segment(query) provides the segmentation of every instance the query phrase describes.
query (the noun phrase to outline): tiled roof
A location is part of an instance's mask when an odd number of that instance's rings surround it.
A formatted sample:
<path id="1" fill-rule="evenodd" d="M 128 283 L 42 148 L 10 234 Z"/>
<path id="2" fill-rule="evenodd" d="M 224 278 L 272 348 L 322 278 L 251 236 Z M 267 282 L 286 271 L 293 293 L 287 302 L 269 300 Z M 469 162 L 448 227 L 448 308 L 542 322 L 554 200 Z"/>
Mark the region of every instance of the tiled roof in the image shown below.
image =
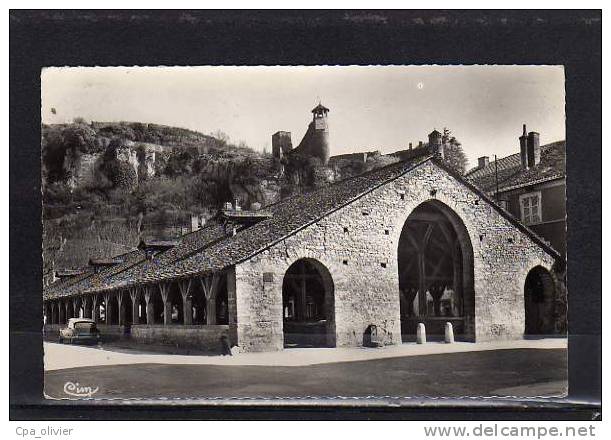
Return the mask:
<path id="1" fill-rule="evenodd" d="M 396 163 L 302 194 L 282 200 L 265 208 L 273 215 L 254 224 L 238 226 L 236 235 L 228 234 L 220 216 L 202 229 L 182 236 L 176 246 L 159 254 L 151 260 L 147 260 L 143 251 L 133 251 L 123 264 L 113 266 L 71 285 L 67 289 L 50 287 L 44 293 L 45 298 L 103 291 L 162 281 L 216 272 L 243 261 L 266 249 L 290 235 L 317 221 L 380 186 L 397 178 L 428 160 L 432 160 L 490 203 L 506 218 L 554 256 L 559 255 L 535 234 L 497 206 L 486 195 L 447 166 L 426 154 L 409 160 Z"/>
<path id="2" fill-rule="evenodd" d="M 558 141 L 547 145 L 541 146 L 541 160 L 539 164 L 532 168 L 528 169 L 523 169 L 521 165 L 520 154 L 518 153 L 497 160 L 498 173 L 499 191 L 507 190 L 512 188 L 529 185 L 566 176 L 566 162 L 565 158 L 566 146 L 565 141 Z M 466 179 L 473 183 L 486 192 L 496 192 L 495 162 L 490 162 L 486 167 L 473 169 L 466 174 Z"/>
<path id="3" fill-rule="evenodd" d="M 87 275 L 73 278 L 52 284 L 43 291 L 44 298 L 54 298 L 58 296 L 68 296 L 80 293 L 108 290 L 115 287 L 127 285 L 131 280 L 138 279 L 141 274 L 157 274 L 163 266 L 170 264 L 178 259 L 185 258 L 211 244 L 226 237 L 224 225 L 217 220 L 213 220 L 203 228 L 179 237 L 177 245 L 165 251 L 160 253 L 151 260 L 146 258 L 146 252 L 142 250 L 136 250 L 113 258 L 123 258 L 123 263 L 108 267 L 98 273 L 90 270 Z"/>

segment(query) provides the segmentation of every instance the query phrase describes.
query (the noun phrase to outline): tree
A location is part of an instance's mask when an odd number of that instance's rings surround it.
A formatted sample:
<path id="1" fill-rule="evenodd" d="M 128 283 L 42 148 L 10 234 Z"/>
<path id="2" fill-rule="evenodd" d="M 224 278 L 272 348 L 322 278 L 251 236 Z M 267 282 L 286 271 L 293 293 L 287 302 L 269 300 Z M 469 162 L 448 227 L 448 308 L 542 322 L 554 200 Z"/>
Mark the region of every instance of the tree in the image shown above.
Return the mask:
<path id="1" fill-rule="evenodd" d="M 228 135 L 224 132 L 220 130 L 217 130 L 209 135 L 216 139 L 221 146 L 224 146 L 228 144 L 230 139 Z"/>
<path id="2" fill-rule="evenodd" d="M 444 145 L 444 159 L 449 165 L 462 174 L 466 172 L 468 164 L 468 160 L 466 155 L 463 150 L 462 145 L 452 134 L 452 132 L 447 128 L 443 128 L 442 141 Z"/>

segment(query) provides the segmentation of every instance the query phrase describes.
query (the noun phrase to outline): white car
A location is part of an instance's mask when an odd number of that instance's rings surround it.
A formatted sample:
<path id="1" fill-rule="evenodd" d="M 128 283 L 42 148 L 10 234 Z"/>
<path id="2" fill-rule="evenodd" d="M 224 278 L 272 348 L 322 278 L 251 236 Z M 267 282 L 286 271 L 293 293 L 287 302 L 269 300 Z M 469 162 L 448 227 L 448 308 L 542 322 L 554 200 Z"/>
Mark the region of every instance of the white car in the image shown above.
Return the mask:
<path id="1" fill-rule="evenodd" d="M 77 342 L 97 344 L 100 338 L 100 334 L 95 322 L 91 319 L 85 318 L 70 318 L 66 327 L 59 330 L 59 342 L 61 343 L 68 342 L 72 344 Z"/>

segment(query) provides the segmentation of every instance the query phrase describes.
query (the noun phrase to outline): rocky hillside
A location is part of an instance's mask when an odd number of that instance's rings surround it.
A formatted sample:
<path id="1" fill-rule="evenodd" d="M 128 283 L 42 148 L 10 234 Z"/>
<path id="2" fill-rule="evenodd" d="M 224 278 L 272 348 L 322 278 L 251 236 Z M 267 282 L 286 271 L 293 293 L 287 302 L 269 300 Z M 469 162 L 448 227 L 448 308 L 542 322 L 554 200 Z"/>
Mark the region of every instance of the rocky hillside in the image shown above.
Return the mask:
<path id="1" fill-rule="evenodd" d="M 316 158 L 291 154 L 279 161 L 268 154 L 255 151 L 244 145 L 235 145 L 222 133 L 208 135 L 180 128 L 140 123 L 109 123 L 76 121 L 70 124 L 42 126 L 43 213 L 44 227 L 43 254 L 46 273 L 84 267 L 91 257 L 108 257 L 122 253 L 136 246 L 141 239 L 156 238 L 168 239 L 190 231 L 192 215 L 211 217 L 225 202 L 237 199 L 245 209 L 255 202 L 265 206 L 284 197 L 398 161 L 399 157 L 372 152 L 333 157 L 326 167 Z"/>
<path id="2" fill-rule="evenodd" d="M 276 201 L 281 193 L 280 170 L 270 155 L 257 152 L 243 145 L 233 145 L 223 133 L 213 136 L 179 128 L 139 123 L 80 123 L 42 126 L 44 247 L 45 264 L 56 269 L 81 267 L 87 263 L 90 256 L 110 256 L 134 247 L 141 238 L 174 236 L 186 232 L 190 226 L 191 214 L 211 216 L 224 202 L 238 198 L 245 207 L 257 201 L 263 205 Z"/>

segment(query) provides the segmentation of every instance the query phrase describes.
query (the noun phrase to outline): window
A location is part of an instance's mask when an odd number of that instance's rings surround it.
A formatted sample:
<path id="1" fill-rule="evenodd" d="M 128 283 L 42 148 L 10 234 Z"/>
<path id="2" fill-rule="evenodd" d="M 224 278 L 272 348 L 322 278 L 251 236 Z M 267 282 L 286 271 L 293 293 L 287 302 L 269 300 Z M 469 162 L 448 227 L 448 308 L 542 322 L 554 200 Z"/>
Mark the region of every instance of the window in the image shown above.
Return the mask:
<path id="1" fill-rule="evenodd" d="M 521 218 L 524 223 L 528 225 L 540 223 L 542 221 L 541 210 L 541 194 L 542 193 L 538 192 L 520 195 L 520 200 Z"/>

